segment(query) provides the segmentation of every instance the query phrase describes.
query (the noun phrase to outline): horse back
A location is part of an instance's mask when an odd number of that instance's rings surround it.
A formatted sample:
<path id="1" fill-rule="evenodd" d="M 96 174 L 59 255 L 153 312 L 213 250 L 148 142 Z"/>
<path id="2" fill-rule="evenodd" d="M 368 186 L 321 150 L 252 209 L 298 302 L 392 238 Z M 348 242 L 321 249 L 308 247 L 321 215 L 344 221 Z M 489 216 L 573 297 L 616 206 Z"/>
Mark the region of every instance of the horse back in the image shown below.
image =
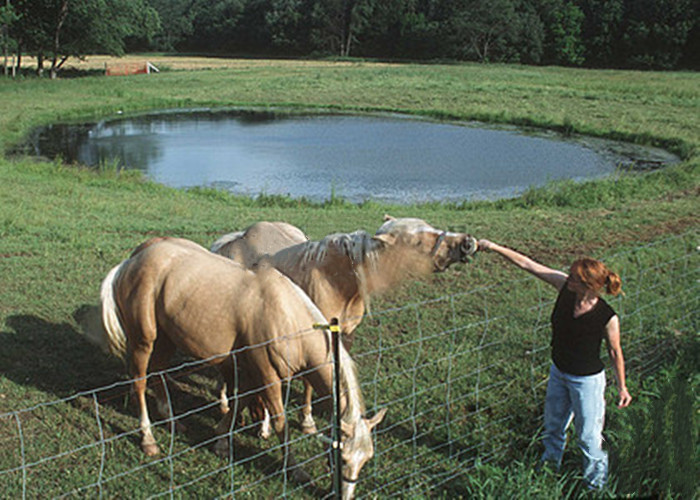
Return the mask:
<path id="1" fill-rule="evenodd" d="M 306 365 L 306 351 L 314 342 L 322 332 L 313 330 L 313 322 L 324 317 L 314 317 L 312 303 L 303 293 L 299 294 L 290 280 L 271 266 L 263 266 L 254 272 L 209 251 L 190 241 L 173 238 L 163 238 L 157 241 L 148 242 L 126 262 L 116 284 L 117 302 L 127 330 L 141 338 L 135 340 L 155 341 L 156 335 L 165 335 L 183 352 L 200 360 L 224 354 L 241 347 L 263 345 L 258 354 L 275 366 L 275 371 L 284 377 L 288 371 L 296 372 Z"/>
<path id="2" fill-rule="evenodd" d="M 247 267 L 251 267 L 259 261 L 262 257 L 274 254 L 283 249 L 308 240 L 304 233 L 293 225 L 282 222 L 272 222 L 262 221 L 252 225 L 240 233 L 233 233 L 230 240 L 212 251 L 229 258 Z"/>

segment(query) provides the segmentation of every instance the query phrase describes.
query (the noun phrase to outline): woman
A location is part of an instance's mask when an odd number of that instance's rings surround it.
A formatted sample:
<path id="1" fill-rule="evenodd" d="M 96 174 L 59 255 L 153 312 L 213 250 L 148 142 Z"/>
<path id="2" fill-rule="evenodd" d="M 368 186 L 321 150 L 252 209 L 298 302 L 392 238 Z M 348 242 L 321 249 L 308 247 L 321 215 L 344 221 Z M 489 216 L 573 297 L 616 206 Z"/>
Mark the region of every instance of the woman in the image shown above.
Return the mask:
<path id="1" fill-rule="evenodd" d="M 621 282 L 619 276 L 608 269 L 602 262 L 588 258 L 580 259 L 573 263 L 568 274 L 545 266 L 516 251 L 487 240 L 479 240 L 478 249 L 496 252 L 517 266 L 531 273 L 557 289 L 559 293 L 551 318 L 552 326 L 552 362 L 547 389 L 545 406 L 542 462 L 550 462 L 559 469 L 566 442 L 566 429 L 573 419 L 583 457 L 583 477 L 589 489 L 601 489 L 607 480 L 608 457 L 602 446 L 602 436 L 605 408 L 604 394 L 605 386 L 605 369 L 600 357 L 601 342 L 605 339 L 616 378 L 619 396 L 618 407 L 627 407 L 632 399 L 626 387 L 624 359 L 621 347 L 619 318 L 614 311 L 598 294 L 603 289 L 612 296 L 621 293 Z"/>

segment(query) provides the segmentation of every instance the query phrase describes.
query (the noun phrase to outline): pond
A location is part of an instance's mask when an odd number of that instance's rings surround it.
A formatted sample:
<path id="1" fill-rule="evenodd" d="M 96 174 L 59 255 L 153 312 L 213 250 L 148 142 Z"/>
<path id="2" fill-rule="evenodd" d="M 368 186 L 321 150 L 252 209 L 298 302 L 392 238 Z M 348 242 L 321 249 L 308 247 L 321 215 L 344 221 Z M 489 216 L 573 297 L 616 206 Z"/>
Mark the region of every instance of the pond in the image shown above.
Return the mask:
<path id="1" fill-rule="evenodd" d="M 368 200 L 402 204 L 431 201 L 457 201 L 513 197 L 531 187 L 562 179 L 585 180 L 609 175 L 621 166 L 658 165 L 675 162 L 677 158 L 662 150 L 636 147 L 604 140 L 564 137 L 554 133 L 533 133 L 510 127 L 490 127 L 483 124 L 432 121 L 399 115 L 295 114 L 285 112 L 238 109 L 224 111 L 202 110 L 168 112 L 75 125 L 54 125 L 37 130 L 30 142 L 35 154 L 91 166 L 114 164 L 140 170 L 157 182 L 179 188 L 198 186 L 213 187 L 251 196 L 262 194 L 282 195 L 319 201 L 330 198 L 331 193 L 353 202 Z"/>

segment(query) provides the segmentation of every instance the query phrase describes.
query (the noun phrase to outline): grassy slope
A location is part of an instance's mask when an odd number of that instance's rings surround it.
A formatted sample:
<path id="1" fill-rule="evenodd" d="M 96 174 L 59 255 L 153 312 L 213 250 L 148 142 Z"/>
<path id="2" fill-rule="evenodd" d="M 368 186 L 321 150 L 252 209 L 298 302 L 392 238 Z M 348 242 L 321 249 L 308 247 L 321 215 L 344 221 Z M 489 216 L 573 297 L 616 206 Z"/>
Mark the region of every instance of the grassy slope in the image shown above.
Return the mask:
<path id="1" fill-rule="evenodd" d="M 601 256 L 697 227 L 698 162 L 697 149 L 700 140 L 699 79 L 696 74 L 594 71 L 508 66 L 434 66 L 271 62 L 267 64 L 239 62 L 236 69 L 165 73 L 144 77 L 106 79 L 99 77 L 61 81 L 0 81 L 0 143 L 5 148 L 17 142 L 33 125 L 171 107 L 249 105 L 281 105 L 401 111 L 456 118 L 531 124 L 670 146 L 687 159 L 683 165 L 645 176 L 625 176 L 575 187 L 566 183 L 534 191 L 517 200 L 452 207 L 433 205 L 418 207 L 354 206 L 340 203 L 321 207 L 280 200 L 256 203 L 217 193 L 176 191 L 113 172 L 97 174 L 54 163 L 40 163 L 26 159 L 0 160 L 0 322 L 3 340 L 0 363 L 0 413 L 110 383 L 116 379 L 120 366 L 97 355 L 76 335 L 71 313 L 83 303 L 95 303 L 98 284 L 109 268 L 124 258 L 134 246 L 153 234 L 183 236 L 207 245 L 220 234 L 261 219 L 282 219 L 301 227 L 312 237 L 360 228 L 372 231 L 380 224 L 383 213 L 419 216 L 440 227 L 464 230 L 513 245 L 555 266 L 563 266 L 581 252 Z M 405 288 L 376 302 L 377 310 L 521 276 L 491 257 L 479 257 L 476 264 Z M 114 421 L 133 426 L 134 418 L 113 416 Z M 0 437 L 13 435 L 11 428 L 0 429 Z M 80 411 L 68 418 L 81 420 Z"/>

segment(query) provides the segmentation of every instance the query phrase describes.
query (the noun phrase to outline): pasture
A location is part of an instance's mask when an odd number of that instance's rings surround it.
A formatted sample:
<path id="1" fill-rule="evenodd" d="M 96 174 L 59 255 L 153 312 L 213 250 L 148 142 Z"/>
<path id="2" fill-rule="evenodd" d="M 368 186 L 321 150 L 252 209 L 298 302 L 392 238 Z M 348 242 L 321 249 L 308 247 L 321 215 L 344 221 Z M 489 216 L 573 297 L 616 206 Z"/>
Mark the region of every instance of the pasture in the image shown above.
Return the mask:
<path id="1" fill-rule="evenodd" d="M 667 147 L 683 157 L 681 165 L 644 174 L 621 172 L 609 179 L 580 185 L 561 183 L 534 190 L 515 200 L 414 206 L 353 205 L 332 197 L 323 205 L 265 195 L 253 200 L 202 189 L 177 192 L 106 165 L 98 173 L 59 162 L 44 162 L 20 156 L 0 159 L 0 489 L 7 497 L 184 496 L 323 496 L 329 489 L 324 442 L 300 436 L 295 409 L 290 410 L 292 440 L 317 486 L 296 485 L 279 473 L 283 459 L 275 441 L 261 442 L 249 428 L 236 433 L 233 457 L 219 458 L 210 450 L 216 414 L 213 373 L 197 364 L 169 373 L 173 409 L 189 430 L 171 434 L 172 421 L 162 422 L 154 431 L 164 454 L 158 459 L 143 458 L 138 447 L 138 419 L 122 364 L 85 342 L 72 315 L 83 305 L 96 303 L 101 279 L 137 245 L 153 235 L 179 236 L 208 246 L 221 235 L 260 220 L 282 220 L 302 228 L 313 240 L 334 232 L 376 231 L 384 214 L 419 217 L 440 228 L 466 232 L 510 245 L 558 268 L 583 254 L 604 259 L 621 274 L 627 295 L 612 302 L 621 316 L 632 408 L 618 411 L 611 403 L 615 390 L 609 390 L 608 442 L 615 494 L 680 494 L 689 491 L 681 476 L 697 477 L 697 458 L 691 450 L 689 463 L 672 466 L 669 448 L 680 454 L 683 442 L 697 443 L 697 423 L 677 428 L 673 418 L 696 419 L 697 371 L 685 372 L 686 385 L 671 385 L 673 360 L 697 352 L 698 268 L 698 177 L 700 134 L 700 78 L 694 73 L 651 73 L 489 65 L 396 65 L 355 62 L 233 61 L 230 66 L 188 72 L 149 56 L 162 73 L 121 78 L 92 76 L 55 81 L 28 79 L 0 80 L 0 148 L 7 153 L 33 126 L 170 108 L 220 106 L 269 106 L 406 112 L 448 118 L 518 124 L 621 139 Z M 548 316 L 554 296 L 491 254 L 477 255 L 472 262 L 410 283 L 373 300 L 372 313 L 359 327 L 351 355 L 356 360 L 369 413 L 387 406 L 388 414 L 376 433 L 376 456 L 365 468 L 358 487 L 359 496 L 468 497 L 506 492 L 534 498 L 577 496 L 578 457 L 570 451 L 562 477 L 532 472 L 539 448 L 536 442 L 548 355 Z M 668 446 L 647 443 L 634 429 L 653 427 L 659 418 Z M 293 383 L 287 395 L 290 409 L 301 405 L 301 383 Z M 327 429 L 327 413 L 319 421 Z"/>

